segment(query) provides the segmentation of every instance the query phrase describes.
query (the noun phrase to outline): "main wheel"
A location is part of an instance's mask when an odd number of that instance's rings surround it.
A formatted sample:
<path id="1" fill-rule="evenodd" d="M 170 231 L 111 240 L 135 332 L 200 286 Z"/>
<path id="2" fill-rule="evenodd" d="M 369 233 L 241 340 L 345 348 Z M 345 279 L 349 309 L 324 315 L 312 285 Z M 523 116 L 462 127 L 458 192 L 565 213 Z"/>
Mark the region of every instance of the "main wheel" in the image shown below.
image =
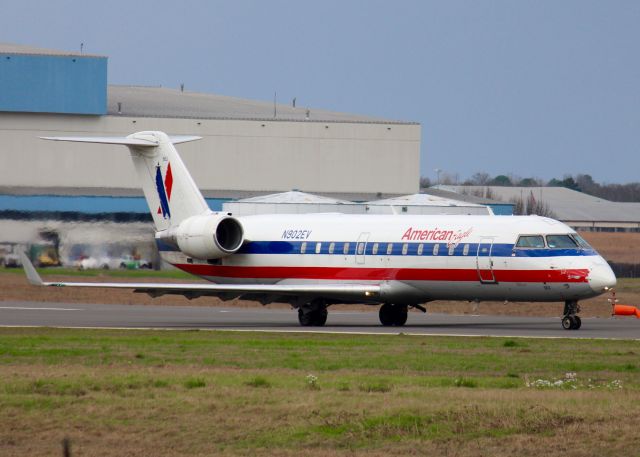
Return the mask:
<path id="1" fill-rule="evenodd" d="M 307 312 L 305 313 L 302 308 L 298 308 L 298 316 L 299 322 L 301 326 L 312 326 L 313 324 L 313 312 Z"/>
<path id="2" fill-rule="evenodd" d="M 574 323 L 573 316 L 564 316 L 561 321 L 563 329 L 568 330 L 574 329 Z"/>
<path id="3" fill-rule="evenodd" d="M 326 307 L 311 308 L 306 308 L 300 307 L 298 310 L 298 317 L 300 325 L 305 327 L 312 326 L 324 326 L 328 317 L 328 313 Z"/>
<path id="4" fill-rule="evenodd" d="M 381 306 L 379 313 L 379 317 L 380 321 L 383 326 L 402 326 L 406 323 L 408 315 L 408 310 L 406 306 L 386 303 Z"/>
<path id="5" fill-rule="evenodd" d="M 395 319 L 394 325 L 399 326 L 403 326 L 405 325 L 408 318 L 408 310 L 406 306 L 400 306 L 397 308 L 399 308 L 396 314 Z"/>
<path id="6" fill-rule="evenodd" d="M 394 312 L 393 305 L 385 303 L 381 307 L 379 311 L 379 320 L 383 326 L 392 326 L 394 323 Z"/>

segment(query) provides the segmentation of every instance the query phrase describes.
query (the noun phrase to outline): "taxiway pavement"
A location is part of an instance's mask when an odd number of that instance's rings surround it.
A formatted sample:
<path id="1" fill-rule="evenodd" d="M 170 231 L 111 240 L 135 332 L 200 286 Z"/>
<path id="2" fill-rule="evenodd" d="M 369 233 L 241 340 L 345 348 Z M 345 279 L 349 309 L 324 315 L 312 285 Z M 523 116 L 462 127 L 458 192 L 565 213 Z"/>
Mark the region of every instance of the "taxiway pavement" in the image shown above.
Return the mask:
<path id="1" fill-rule="evenodd" d="M 293 310 L 258 308 L 114 305 L 53 303 L 13 301 L 0 302 L 0 326 L 36 326 L 59 327 L 104 328 L 195 329 L 294 332 L 321 332 L 379 334 L 397 334 L 518 337 L 633 339 L 640 339 L 640 320 L 632 318 L 582 318 L 582 329 L 575 331 L 562 330 L 559 318 L 530 317 L 455 315 L 411 312 L 406 325 L 402 327 L 383 327 L 379 324 L 376 307 L 371 312 L 353 311 L 330 311 L 325 327 L 300 327 L 297 320 L 297 312 Z"/>

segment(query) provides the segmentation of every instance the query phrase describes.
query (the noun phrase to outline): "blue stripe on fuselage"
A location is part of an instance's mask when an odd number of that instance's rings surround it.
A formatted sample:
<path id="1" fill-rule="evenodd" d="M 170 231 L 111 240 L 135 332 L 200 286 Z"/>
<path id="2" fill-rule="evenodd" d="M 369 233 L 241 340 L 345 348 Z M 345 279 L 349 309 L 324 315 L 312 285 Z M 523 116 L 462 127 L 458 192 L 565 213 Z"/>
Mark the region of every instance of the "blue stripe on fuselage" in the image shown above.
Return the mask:
<path id="1" fill-rule="evenodd" d="M 450 255 L 446 243 L 432 243 L 396 242 L 392 243 L 367 241 L 364 255 L 390 256 L 435 256 L 439 257 L 446 256 L 478 256 L 478 243 L 463 243 L 456 246 Z M 355 255 L 358 243 L 354 241 L 347 242 L 341 241 L 322 241 L 319 252 L 316 252 L 316 242 L 309 241 L 305 242 L 297 241 L 253 241 L 243 245 L 237 253 L 242 254 L 300 254 L 303 242 L 305 245 L 305 254 L 311 255 L 315 254 L 326 255 Z M 515 249 L 513 244 L 506 243 L 502 244 L 497 243 L 492 246 L 491 257 L 553 257 L 576 256 L 591 256 L 598 255 L 596 251 L 592 249 Z M 156 240 L 159 251 L 178 251 L 177 248 L 160 240 Z M 481 257 L 489 256 L 488 250 L 479 252 Z M 408 244 L 406 254 L 402 253 L 404 244 Z M 387 253 L 388 244 L 392 245 L 391 253 Z M 439 246 L 436 254 L 433 253 L 435 244 Z M 376 244 L 378 245 L 376 254 L 372 253 Z M 419 255 L 419 245 L 423 245 L 422 251 Z M 333 244 L 333 253 L 329 252 L 331 244 Z M 465 246 L 469 247 L 465 254 Z M 488 247 L 488 243 L 482 245 Z"/>

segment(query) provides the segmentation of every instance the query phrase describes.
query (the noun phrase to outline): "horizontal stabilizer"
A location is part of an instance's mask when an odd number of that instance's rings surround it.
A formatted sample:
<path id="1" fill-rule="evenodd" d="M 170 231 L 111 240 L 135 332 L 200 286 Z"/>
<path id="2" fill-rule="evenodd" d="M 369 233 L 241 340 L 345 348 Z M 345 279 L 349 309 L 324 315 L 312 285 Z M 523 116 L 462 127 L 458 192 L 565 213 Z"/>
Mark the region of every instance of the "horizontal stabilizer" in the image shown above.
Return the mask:
<path id="1" fill-rule="evenodd" d="M 142 147 L 155 147 L 159 144 L 157 141 L 144 139 L 125 137 L 40 137 L 41 139 L 57 141 L 92 143 L 107 144 L 131 146 Z M 203 137 L 197 136 L 186 136 L 169 136 L 171 143 L 176 144 L 184 143 L 201 139 Z"/>

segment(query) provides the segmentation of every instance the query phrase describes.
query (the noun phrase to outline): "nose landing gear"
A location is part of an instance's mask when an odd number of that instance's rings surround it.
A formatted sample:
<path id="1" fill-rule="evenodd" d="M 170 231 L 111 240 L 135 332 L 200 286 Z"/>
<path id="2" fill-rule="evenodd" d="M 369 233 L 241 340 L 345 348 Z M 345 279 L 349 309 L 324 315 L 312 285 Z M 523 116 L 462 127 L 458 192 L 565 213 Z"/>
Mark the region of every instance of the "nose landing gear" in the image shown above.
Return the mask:
<path id="1" fill-rule="evenodd" d="M 576 314 L 580 312 L 580 307 L 577 301 L 572 300 L 565 302 L 564 310 L 562 320 L 561 319 L 562 327 L 566 330 L 578 330 L 581 326 L 581 318 Z"/>

